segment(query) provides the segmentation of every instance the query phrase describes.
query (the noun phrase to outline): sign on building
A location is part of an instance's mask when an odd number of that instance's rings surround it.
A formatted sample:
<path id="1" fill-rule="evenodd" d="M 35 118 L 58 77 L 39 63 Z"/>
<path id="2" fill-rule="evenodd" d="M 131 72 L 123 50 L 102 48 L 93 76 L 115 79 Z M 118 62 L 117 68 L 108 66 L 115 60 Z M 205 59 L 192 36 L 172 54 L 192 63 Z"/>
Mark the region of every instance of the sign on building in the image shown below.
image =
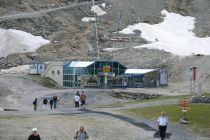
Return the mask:
<path id="1" fill-rule="evenodd" d="M 110 66 L 103 66 L 103 73 L 109 73 L 110 71 Z"/>

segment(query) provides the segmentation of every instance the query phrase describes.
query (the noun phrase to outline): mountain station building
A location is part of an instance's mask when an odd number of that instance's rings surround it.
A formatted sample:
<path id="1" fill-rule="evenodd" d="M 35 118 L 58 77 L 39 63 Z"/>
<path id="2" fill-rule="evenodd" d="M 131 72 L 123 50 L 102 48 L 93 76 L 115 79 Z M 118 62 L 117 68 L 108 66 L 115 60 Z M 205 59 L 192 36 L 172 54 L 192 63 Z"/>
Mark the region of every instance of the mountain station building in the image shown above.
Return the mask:
<path id="1" fill-rule="evenodd" d="M 58 84 L 63 87 L 78 88 L 87 88 L 85 87 L 94 88 L 123 88 L 121 87 L 129 88 L 150 87 L 154 87 L 161 86 L 160 83 L 160 74 L 159 69 L 127 69 L 127 67 L 120 63 L 116 61 L 104 61 L 100 60 L 100 61 L 58 61 L 52 62 L 48 65 L 46 70 L 42 76 L 47 77 L 53 80 Z"/>

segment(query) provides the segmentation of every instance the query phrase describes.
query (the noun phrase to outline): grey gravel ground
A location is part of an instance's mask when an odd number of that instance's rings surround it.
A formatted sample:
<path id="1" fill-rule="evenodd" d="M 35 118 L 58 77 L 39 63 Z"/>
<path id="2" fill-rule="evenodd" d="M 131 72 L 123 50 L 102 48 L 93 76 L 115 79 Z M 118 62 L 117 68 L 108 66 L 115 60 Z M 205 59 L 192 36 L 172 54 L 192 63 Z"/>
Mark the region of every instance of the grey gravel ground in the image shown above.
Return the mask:
<path id="1" fill-rule="evenodd" d="M 71 139 L 80 125 L 84 125 L 90 136 L 90 140 L 110 140 L 108 139 L 117 140 L 153 140 L 160 139 L 155 136 L 157 128 L 155 120 L 149 120 L 139 117 L 116 113 L 114 109 L 108 108 L 104 109 L 95 107 L 102 105 L 111 104 L 117 102 L 125 102 L 125 100 L 114 98 L 110 96 L 111 90 L 109 89 L 84 89 L 87 96 L 87 110 L 86 111 L 74 109 L 73 99 L 72 99 L 78 89 L 65 89 L 59 90 L 44 88 L 31 81 L 24 75 L 0 75 L 0 81 L 1 85 L 14 85 L 11 91 L 3 90 L 9 93 L 11 99 L 17 102 L 13 102 L 6 100 L 8 98 L 2 98 L 0 102 L 1 106 L 3 107 L 2 101 L 7 102 L 7 108 L 14 108 L 20 111 L 8 111 L 0 112 L 0 140 L 19 140 L 26 139 L 31 132 L 32 127 L 37 127 L 42 138 L 42 140 L 52 139 L 53 140 L 60 140 Z M 210 139 L 195 134 L 184 127 L 169 123 L 168 132 L 171 135 L 169 139 L 174 140 L 206 140 Z M 58 105 L 58 109 L 54 110 L 46 109 L 42 110 L 41 100 L 39 100 L 38 111 L 36 112 L 33 111 L 32 102 L 35 97 L 41 98 L 43 96 L 51 96 L 56 94 L 60 99 Z M 162 102 L 155 102 L 151 103 L 147 103 L 141 105 L 144 106 L 163 104 Z M 168 100 L 164 103 L 175 103 L 177 100 Z M 130 105 L 123 107 L 125 108 L 136 107 L 136 105 Z M 1 91 L 7 86 L 1 86 Z M 18 93 L 18 96 L 13 96 Z"/>

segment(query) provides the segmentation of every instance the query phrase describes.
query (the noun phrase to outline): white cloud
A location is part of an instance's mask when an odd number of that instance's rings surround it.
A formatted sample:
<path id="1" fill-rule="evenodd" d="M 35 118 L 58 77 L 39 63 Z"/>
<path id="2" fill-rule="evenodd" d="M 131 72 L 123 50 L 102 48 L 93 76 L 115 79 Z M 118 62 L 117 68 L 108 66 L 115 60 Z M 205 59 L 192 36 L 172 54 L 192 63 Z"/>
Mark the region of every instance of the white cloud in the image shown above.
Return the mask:
<path id="1" fill-rule="evenodd" d="M 34 36 L 31 34 L 18 30 L 8 29 L 10 30 L 1 29 L 0 27 L 0 57 L 5 57 L 10 54 L 14 53 L 25 52 L 33 52 L 41 46 L 49 43 L 50 41 L 47 40 L 42 38 L 41 36 Z"/>
<path id="2" fill-rule="evenodd" d="M 195 18 L 187 16 L 185 17 L 181 15 L 173 13 L 170 13 L 165 10 L 161 12 L 164 16 L 165 15 L 163 23 L 152 25 L 145 23 L 141 23 L 129 26 L 121 31 L 119 32 L 126 34 L 136 34 L 132 31 L 137 30 L 141 30 L 142 32 L 142 37 L 149 41 L 153 42 L 150 44 L 143 45 L 134 47 L 135 48 L 140 48 L 144 47 L 149 48 L 162 49 L 177 55 L 185 55 L 198 54 L 202 54 L 209 55 L 210 53 L 210 37 L 203 38 L 199 38 L 195 36 L 196 35 L 192 32 L 193 28 L 194 30 Z"/>

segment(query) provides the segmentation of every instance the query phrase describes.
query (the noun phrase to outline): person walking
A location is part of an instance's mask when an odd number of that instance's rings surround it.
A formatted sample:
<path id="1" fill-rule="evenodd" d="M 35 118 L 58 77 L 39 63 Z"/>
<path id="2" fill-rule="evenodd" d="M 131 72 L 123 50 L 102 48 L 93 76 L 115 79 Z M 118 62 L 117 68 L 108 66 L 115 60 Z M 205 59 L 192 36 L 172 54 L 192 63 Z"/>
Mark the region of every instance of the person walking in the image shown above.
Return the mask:
<path id="1" fill-rule="evenodd" d="M 166 117 L 165 112 L 161 112 L 161 114 L 158 118 L 157 123 L 158 121 L 158 127 L 161 139 L 162 140 L 164 140 L 167 127 L 168 123 L 168 118 Z"/>
<path id="2" fill-rule="evenodd" d="M 33 128 L 32 130 L 32 134 L 28 137 L 28 140 L 41 140 L 41 139 L 38 133 L 36 132 L 38 132 L 37 128 Z"/>
<path id="3" fill-rule="evenodd" d="M 52 111 L 53 105 L 53 99 L 50 99 L 50 107 Z"/>
<path id="4" fill-rule="evenodd" d="M 47 107 L 48 100 L 45 98 L 43 100 L 43 109 L 46 109 Z"/>
<path id="5" fill-rule="evenodd" d="M 33 100 L 34 111 L 38 110 L 37 109 L 37 98 L 35 98 L 34 102 Z"/>
<path id="6" fill-rule="evenodd" d="M 86 96 L 83 90 L 82 93 L 80 95 L 81 107 L 82 105 L 85 109 L 85 104 Z"/>
<path id="7" fill-rule="evenodd" d="M 57 106 L 57 104 L 58 97 L 57 96 L 53 96 L 53 100 L 54 108 L 55 110 Z"/>
<path id="8" fill-rule="evenodd" d="M 84 126 L 80 126 L 80 130 L 79 130 L 75 133 L 74 138 L 76 140 L 85 140 L 89 138 L 89 137 L 87 133 L 84 129 Z"/>
<path id="9" fill-rule="evenodd" d="M 80 96 L 78 95 L 78 91 L 74 97 L 75 107 L 75 108 L 79 108 Z"/>

